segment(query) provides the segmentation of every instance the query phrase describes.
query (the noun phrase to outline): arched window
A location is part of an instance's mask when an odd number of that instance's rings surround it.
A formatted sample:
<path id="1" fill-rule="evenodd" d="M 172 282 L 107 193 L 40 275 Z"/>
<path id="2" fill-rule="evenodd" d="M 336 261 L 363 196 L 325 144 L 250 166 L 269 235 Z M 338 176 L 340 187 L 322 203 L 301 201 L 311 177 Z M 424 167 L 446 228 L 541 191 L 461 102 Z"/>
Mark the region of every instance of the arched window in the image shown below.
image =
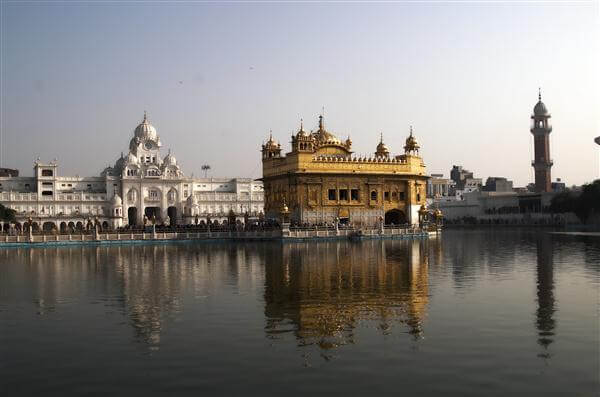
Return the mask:
<path id="1" fill-rule="evenodd" d="M 41 176 L 45 177 L 49 177 L 53 176 L 53 171 L 50 169 L 43 169 L 41 175 Z"/>
<path id="2" fill-rule="evenodd" d="M 373 190 L 372 192 L 371 190 L 371 194 L 370 196 L 372 197 L 370 197 L 372 201 L 377 201 L 377 195 L 378 197 L 377 191 Z"/>

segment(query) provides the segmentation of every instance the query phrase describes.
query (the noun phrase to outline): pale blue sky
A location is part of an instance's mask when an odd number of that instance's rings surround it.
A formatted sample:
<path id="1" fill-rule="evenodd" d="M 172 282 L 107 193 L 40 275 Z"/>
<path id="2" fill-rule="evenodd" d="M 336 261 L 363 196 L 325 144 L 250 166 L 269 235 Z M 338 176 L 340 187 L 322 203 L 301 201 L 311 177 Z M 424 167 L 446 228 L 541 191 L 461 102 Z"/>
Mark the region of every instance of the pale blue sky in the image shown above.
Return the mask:
<path id="1" fill-rule="evenodd" d="M 2 163 L 30 176 L 34 158 L 59 159 L 61 175 L 96 175 L 124 151 L 145 109 L 160 135 L 165 151 L 170 147 L 186 173 L 201 176 L 201 164 L 211 164 L 213 176 L 261 177 L 259 146 L 271 130 L 287 150 L 291 133 L 297 130 L 301 116 L 309 128 L 315 128 L 318 115 L 324 105 L 327 127 L 341 137 L 351 136 L 356 153 L 373 153 L 381 131 L 392 152 L 400 152 L 412 124 L 430 173 L 448 173 L 453 164 L 461 164 L 480 177 L 507 176 L 521 186 L 532 181 L 529 119 L 541 85 L 543 99 L 553 116 L 552 155 L 554 160 L 553 179 L 560 176 L 569 184 L 580 184 L 598 177 L 598 147 L 592 139 L 600 134 L 599 65 L 599 2 L 569 3 L 287 3 L 217 4 L 213 3 L 21 2 L 2 2 Z"/>

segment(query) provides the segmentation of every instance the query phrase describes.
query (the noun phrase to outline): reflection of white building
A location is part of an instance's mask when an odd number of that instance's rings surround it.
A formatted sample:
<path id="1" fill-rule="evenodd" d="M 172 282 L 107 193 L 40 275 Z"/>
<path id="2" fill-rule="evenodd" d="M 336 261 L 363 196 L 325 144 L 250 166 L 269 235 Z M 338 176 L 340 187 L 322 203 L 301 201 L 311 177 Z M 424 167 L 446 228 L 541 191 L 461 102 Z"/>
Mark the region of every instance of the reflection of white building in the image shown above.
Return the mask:
<path id="1" fill-rule="evenodd" d="M 241 221 L 245 214 L 257 215 L 263 211 L 263 187 L 261 182 L 242 178 L 190 178 L 184 176 L 175 157 L 169 152 L 163 159 L 160 154 L 161 140 L 145 115 L 143 120 L 136 128 L 126 156 L 122 154 L 115 164 L 104 169 L 99 177 L 69 177 L 57 176 L 57 162 L 43 163 L 35 161 L 33 177 L 0 177 L 0 203 L 17 211 L 17 219 L 21 227 L 30 216 L 38 227 L 65 229 L 83 227 L 89 218 L 98 218 L 104 227 L 117 227 L 127 224 L 143 224 L 145 215 L 150 220 L 154 215 L 159 223 L 168 221 L 183 224 L 205 221 L 225 221 L 232 210 Z"/>

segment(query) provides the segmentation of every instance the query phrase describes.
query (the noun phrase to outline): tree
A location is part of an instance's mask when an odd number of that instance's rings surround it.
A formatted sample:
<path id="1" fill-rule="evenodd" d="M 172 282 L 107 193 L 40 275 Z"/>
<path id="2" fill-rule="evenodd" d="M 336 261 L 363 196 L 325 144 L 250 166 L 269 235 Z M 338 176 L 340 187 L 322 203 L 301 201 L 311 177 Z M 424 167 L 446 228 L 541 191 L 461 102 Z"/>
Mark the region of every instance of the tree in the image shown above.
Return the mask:
<path id="1" fill-rule="evenodd" d="M 588 184 L 583 185 L 580 194 L 576 194 L 571 189 L 560 193 L 553 197 L 550 207 L 550 210 L 555 213 L 562 213 L 571 212 L 575 213 L 580 220 L 584 223 L 595 213 L 600 215 L 600 179 Z"/>
<path id="2" fill-rule="evenodd" d="M 15 220 L 16 211 L 12 209 L 8 208 L 1 204 L 0 205 L 0 220 L 6 222 L 15 222 L 16 218 Z"/>

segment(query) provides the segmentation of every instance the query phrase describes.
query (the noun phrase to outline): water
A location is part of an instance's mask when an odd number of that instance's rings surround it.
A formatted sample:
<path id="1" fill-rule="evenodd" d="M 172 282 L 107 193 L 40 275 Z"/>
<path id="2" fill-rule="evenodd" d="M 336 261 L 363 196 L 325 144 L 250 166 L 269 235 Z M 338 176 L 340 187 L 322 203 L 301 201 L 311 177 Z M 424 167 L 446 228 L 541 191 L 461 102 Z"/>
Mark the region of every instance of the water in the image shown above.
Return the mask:
<path id="1" fill-rule="evenodd" d="M 0 250 L 0 393 L 4 396 L 45 395 L 303 395 L 328 394 L 363 395 L 447 395 L 451 396 L 512 395 L 596 395 L 599 390 L 599 330 L 600 237 L 555 235 L 543 231 L 506 230 L 446 231 L 440 239 L 427 241 L 390 241 L 227 244 L 216 243 Z"/>

